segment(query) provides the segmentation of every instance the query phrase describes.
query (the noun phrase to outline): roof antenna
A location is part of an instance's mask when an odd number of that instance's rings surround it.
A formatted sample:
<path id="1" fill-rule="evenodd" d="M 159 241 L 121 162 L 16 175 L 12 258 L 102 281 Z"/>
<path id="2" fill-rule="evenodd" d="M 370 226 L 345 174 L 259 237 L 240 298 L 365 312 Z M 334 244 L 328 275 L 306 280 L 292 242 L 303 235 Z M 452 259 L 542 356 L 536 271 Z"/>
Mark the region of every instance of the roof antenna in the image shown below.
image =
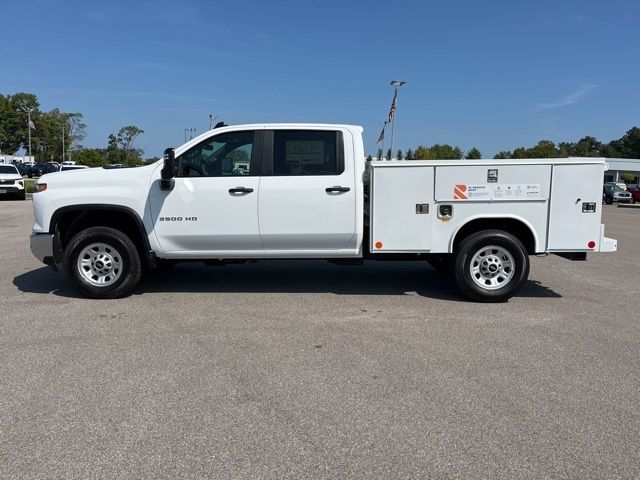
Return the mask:
<path id="1" fill-rule="evenodd" d="M 215 129 L 227 126 L 229 126 L 226 124 L 222 121 L 221 121 L 217 123 L 216 124 L 213 128 Z"/>

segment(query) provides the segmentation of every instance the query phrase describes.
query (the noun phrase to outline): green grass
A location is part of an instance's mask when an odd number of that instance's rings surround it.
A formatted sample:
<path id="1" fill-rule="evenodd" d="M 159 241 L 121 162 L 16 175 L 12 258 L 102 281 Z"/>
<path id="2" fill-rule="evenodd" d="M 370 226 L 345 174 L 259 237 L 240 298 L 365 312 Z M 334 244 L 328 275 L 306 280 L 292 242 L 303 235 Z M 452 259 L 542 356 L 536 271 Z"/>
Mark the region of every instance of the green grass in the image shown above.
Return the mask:
<path id="1" fill-rule="evenodd" d="M 37 182 L 33 179 L 25 179 L 27 178 L 24 179 L 25 183 L 26 193 L 33 193 L 35 190 L 35 182 Z"/>

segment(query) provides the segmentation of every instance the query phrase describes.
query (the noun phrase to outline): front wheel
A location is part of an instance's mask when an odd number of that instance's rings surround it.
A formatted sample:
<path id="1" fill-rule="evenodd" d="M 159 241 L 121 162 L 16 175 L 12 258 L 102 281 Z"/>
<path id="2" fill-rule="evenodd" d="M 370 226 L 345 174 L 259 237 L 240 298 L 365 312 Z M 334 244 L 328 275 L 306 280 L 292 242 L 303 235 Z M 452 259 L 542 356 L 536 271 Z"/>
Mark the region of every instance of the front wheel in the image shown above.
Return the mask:
<path id="1" fill-rule="evenodd" d="M 127 235 L 118 230 L 106 227 L 92 227 L 82 231 L 73 237 L 66 247 L 63 260 L 65 273 L 83 295 L 91 298 L 106 299 L 122 297 L 130 293 L 140 281 L 142 273 L 142 265 L 139 253 L 135 245 Z"/>
<path id="2" fill-rule="evenodd" d="M 502 302 L 507 300 L 517 293 L 527 281 L 529 270 L 529 258 L 525 247 L 516 237 L 504 231 L 498 230 L 485 230 L 471 235 L 460 243 L 455 254 L 453 269 L 453 275 L 455 282 L 462 293 L 473 300 L 483 302 Z"/>

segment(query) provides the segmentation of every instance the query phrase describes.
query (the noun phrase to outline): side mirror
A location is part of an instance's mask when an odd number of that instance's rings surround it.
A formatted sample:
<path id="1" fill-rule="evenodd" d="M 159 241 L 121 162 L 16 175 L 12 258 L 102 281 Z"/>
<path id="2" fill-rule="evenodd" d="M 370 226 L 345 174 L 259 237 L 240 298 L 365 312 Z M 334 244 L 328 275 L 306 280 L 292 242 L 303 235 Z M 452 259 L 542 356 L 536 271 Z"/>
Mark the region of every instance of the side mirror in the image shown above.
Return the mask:
<path id="1" fill-rule="evenodd" d="M 175 152 L 173 148 L 167 148 L 164 153 L 164 163 L 163 167 L 161 171 L 161 175 L 160 186 L 161 190 L 172 190 L 175 183 L 174 178 L 176 174 L 176 169 Z"/>

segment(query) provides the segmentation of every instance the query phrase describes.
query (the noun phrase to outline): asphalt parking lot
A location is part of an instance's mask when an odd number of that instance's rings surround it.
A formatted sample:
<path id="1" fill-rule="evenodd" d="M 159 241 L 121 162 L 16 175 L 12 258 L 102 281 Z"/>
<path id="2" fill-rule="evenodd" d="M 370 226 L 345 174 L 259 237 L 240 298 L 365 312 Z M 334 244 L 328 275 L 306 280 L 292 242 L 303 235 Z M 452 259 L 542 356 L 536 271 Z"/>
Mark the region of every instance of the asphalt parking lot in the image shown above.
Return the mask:
<path id="1" fill-rule="evenodd" d="M 188 264 L 148 276 L 132 297 L 111 302 L 80 299 L 65 278 L 41 265 L 30 255 L 27 237 L 33 220 L 30 201 L 1 201 L 0 212 L 0 478 L 168 478 L 612 478 L 640 478 L 640 434 L 640 210 L 604 206 L 608 235 L 619 239 L 619 253 L 590 256 L 589 262 L 571 262 L 554 256 L 532 259 L 531 280 L 522 293 L 505 304 L 476 304 L 460 299 L 437 272 L 422 264 L 381 262 L 348 268 L 321 262 L 274 262 L 222 267 Z"/>

